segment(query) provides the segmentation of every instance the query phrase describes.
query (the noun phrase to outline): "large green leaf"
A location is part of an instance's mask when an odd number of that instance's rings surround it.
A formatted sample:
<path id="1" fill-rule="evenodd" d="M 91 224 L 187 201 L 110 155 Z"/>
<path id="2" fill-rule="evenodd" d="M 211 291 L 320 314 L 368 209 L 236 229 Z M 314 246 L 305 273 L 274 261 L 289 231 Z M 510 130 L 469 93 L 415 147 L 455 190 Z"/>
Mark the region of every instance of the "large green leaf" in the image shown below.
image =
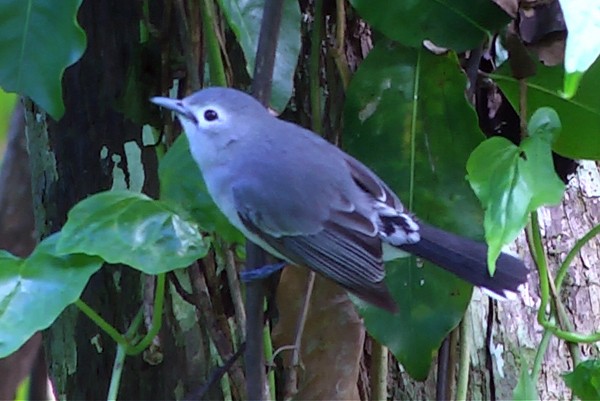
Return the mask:
<path id="1" fill-rule="evenodd" d="M 203 238 L 196 225 L 185 220 L 161 202 L 153 200 L 142 194 L 126 191 L 109 191 L 93 195 L 74 206 L 70 211 L 56 250 L 64 254 L 79 253 L 98 256 L 110 263 L 120 263 L 128 265 L 149 274 L 156 274 L 187 266 L 207 253 L 208 245 Z"/>
<path id="2" fill-rule="evenodd" d="M 162 159 L 159 166 L 159 176 L 161 191 L 160 198 L 174 208 L 192 217 L 205 231 L 216 232 L 228 242 L 243 243 L 244 237 L 237 229 L 233 227 L 217 207 L 208 193 L 198 166 L 193 159 L 189 150 L 189 145 L 186 135 L 180 135 Z"/>
<path id="3" fill-rule="evenodd" d="M 597 60 L 583 77 L 576 95 L 570 99 L 566 99 L 562 94 L 564 70 L 561 66 L 552 67 L 538 66 L 536 75 L 526 80 L 527 90 L 527 110 L 534 110 L 544 107 L 550 107 L 557 111 L 561 121 L 563 133 L 553 145 L 553 150 L 561 155 L 576 159 L 589 159 L 600 160 L 600 97 L 598 93 L 598 82 L 600 82 L 600 60 Z M 496 73 L 489 75 L 495 80 L 516 110 L 519 110 L 519 81 L 511 77 L 510 67 L 504 64 Z"/>
<path id="4" fill-rule="evenodd" d="M 465 164 L 469 154 L 484 139 L 478 128 L 475 114 L 464 98 L 465 77 L 461 74 L 455 54 L 435 56 L 421 50 L 405 48 L 385 42 L 379 42 L 361 65 L 350 84 L 344 111 L 345 143 L 348 151 L 367 164 L 395 190 L 407 206 L 420 218 L 449 230 L 477 239 L 482 239 L 482 214 L 476 198 L 465 180 Z M 460 321 L 471 295 L 471 286 L 449 273 L 429 263 L 419 266 L 414 257 L 388 263 L 386 281 L 399 307 L 399 313 L 393 316 L 379 309 L 367 306 L 361 307 L 368 331 L 376 338 L 387 345 L 413 377 L 423 380 L 427 375 L 432 357 L 445 337 Z"/>
<path id="5" fill-rule="evenodd" d="M 103 265 L 100 258 L 81 254 L 57 256 L 55 249 L 59 234 L 55 234 L 38 245 L 30 257 L 25 260 L 17 258 L 4 251 L 0 251 L 0 358 L 10 354 L 16 350 L 37 331 L 47 328 L 68 305 L 76 301 L 80 296 L 91 275 Z"/>
<path id="6" fill-rule="evenodd" d="M 4 92 L 0 87 L 0 143 L 6 143 L 6 139 L 8 131 L 11 121 L 11 117 L 15 108 L 15 106 L 18 100 L 17 96 L 15 94 L 11 94 Z"/>
<path id="7" fill-rule="evenodd" d="M 361 16 L 368 21 L 371 25 L 389 38 L 409 46 L 420 47 L 424 40 L 429 40 L 437 45 L 458 51 L 462 51 L 476 47 L 492 32 L 496 31 L 507 24 L 511 20 L 508 16 L 500 7 L 490 0 L 421 0 L 413 1 L 381 0 L 377 1 L 367 0 L 349 0 Z"/>
<path id="8" fill-rule="evenodd" d="M 271 100 L 271 108 L 282 112 L 292 95 L 294 76 L 301 45 L 301 34 L 300 30 L 301 20 L 301 15 L 298 2 L 294 0 L 285 0 L 281 25 L 277 46 L 273 76 L 273 84 Z M 251 77 L 253 74 L 265 0 L 217 0 L 243 51 L 246 61 L 246 68 Z"/>
<path id="9" fill-rule="evenodd" d="M 58 3 L 54 0 L 2 0 L 0 6 L 0 84 L 6 91 L 15 92 L 28 96 L 57 120 L 64 114 L 61 81 L 64 70 L 79 59 L 83 53 L 86 45 L 85 34 L 76 21 L 76 15 L 82 0 L 62 0 Z"/>
<path id="10" fill-rule="evenodd" d="M 584 401 L 600 400 L 600 360 L 594 359 L 596 360 L 587 360 L 577 365 L 574 371 L 564 375 L 564 381 L 577 397 Z"/>
<path id="11" fill-rule="evenodd" d="M 534 113 L 528 126 L 529 135 L 518 147 L 504 137 L 493 137 L 480 144 L 473 152 L 467 163 L 468 178 L 473 189 L 479 198 L 485 210 L 484 226 L 486 235 L 486 240 L 489 245 L 488 256 L 488 264 L 492 273 L 503 245 L 512 242 L 527 223 L 529 213 L 544 205 L 556 204 L 561 200 L 565 186 L 555 173 L 551 153 L 551 146 L 560 131 L 560 121 L 555 111 L 544 107 Z"/>

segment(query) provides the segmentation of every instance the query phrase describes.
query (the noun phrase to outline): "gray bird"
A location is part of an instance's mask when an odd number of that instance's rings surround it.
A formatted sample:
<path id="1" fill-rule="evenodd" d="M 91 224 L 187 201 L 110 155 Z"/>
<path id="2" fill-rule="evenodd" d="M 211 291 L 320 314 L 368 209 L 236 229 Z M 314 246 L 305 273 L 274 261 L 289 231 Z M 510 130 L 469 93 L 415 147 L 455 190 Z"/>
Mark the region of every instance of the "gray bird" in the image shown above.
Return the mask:
<path id="1" fill-rule="evenodd" d="M 528 272 L 522 261 L 507 254 L 502 254 L 497 261 L 494 277 L 488 274 L 486 245 L 439 229 L 418 220 L 406 210 L 398 198 L 386 184 L 362 163 L 307 129 L 272 116 L 265 107 L 252 97 L 237 90 L 225 88 L 208 88 L 180 100 L 155 96 L 151 101 L 176 113 L 187 135 L 191 152 L 203 175 L 208 191 L 221 211 L 248 238 L 275 256 L 297 265 L 304 265 L 334 281 L 365 301 L 389 311 L 396 311 L 396 304 L 384 282 L 384 261 L 409 254 L 418 256 L 497 296 L 505 297 L 526 281 Z"/>

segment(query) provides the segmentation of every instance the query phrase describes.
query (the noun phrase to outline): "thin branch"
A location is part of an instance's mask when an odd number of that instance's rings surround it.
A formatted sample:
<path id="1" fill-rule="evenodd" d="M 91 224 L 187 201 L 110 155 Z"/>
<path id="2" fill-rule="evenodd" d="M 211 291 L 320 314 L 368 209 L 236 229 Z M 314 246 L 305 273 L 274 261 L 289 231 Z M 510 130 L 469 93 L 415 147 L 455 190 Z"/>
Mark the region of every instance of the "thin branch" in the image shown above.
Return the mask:
<path id="1" fill-rule="evenodd" d="M 192 91 L 200 89 L 200 77 L 198 72 L 198 68 L 200 64 L 200 54 L 201 48 L 199 40 L 199 25 L 196 17 L 198 14 L 197 10 L 190 10 L 189 14 L 186 8 L 186 4 L 190 7 L 197 7 L 196 2 L 187 2 L 184 4 L 183 0 L 175 0 L 175 6 L 177 14 L 180 21 L 179 26 L 186 68 L 188 82 L 188 86 Z M 191 21 L 187 20 L 190 16 L 193 20 Z"/>
<path id="2" fill-rule="evenodd" d="M 472 330 L 471 321 L 471 317 L 468 308 L 460 324 L 460 346 L 458 376 L 457 382 L 456 395 L 455 399 L 458 401 L 467 400 L 467 395 L 469 378 L 470 364 L 470 339 L 469 335 Z"/>
<path id="3" fill-rule="evenodd" d="M 263 328 L 264 289 L 262 279 L 247 284 L 246 311 L 247 322 L 246 378 L 248 399 L 255 400 L 265 400 L 270 396 L 267 387 L 264 361 Z M 252 85 L 252 93 L 262 104 L 267 105 L 271 95 L 271 91 L 276 49 L 283 12 L 283 0 L 266 0 L 265 2 L 255 64 L 254 77 Z M 248 241 L 246 246 L 247 252 L 247 269 L 254 269 L 266 264 L 266 255 L 258 246 Z"/>
<path id="4" fill-rule="evenodd" d="M 297 372 L 301 365 L 300 354 L 301 356 L 302 337 L 310 305 L 310 302 L 314 286 L 315 276 L 314 272 L 310 271 L 307 282 L 307 287 L 304 300 L 297 325 L 296 329 L 295 338 L 292 354 L 291 362 L 286 381 L 286 387 L 284 391 L 285 399 L 291 399 L 298 391 L 298 376 Z"/>
<path id="5" fill-rule="evenodd" d="M 181 284 L 174 271 L 172 271 L 167 273 L 167 278 L 173 285 L 178 295 L 186 302 L 192 305 L 195 305 L 195 301 L 193 297 L 193 294 L 186 291 Z"/>
<path id="6" fill-rule="evenodd" d="M 211 312 L 212 310 L 212 305 L 207 286 L 203 275 L 200 273 L 198 264 L 194 264 L 188 271 L 195 301 L 197 317 L 201 325 L 206 328 L 213 343 L 222 361 L 229 360 L 234 353 L 233 346 L 227 338 L 220 331 L 218 322 Z M 245 379 L 242 371 L 239 366 L 233 366 L 230 373 L 231 380 L 234 399 L 242 400 L 248 398 L 244 395 Z"/>
<path id="7" fill-rule="evenodd" d="M 347 89 L 350 79 L 350 70 L 347 61 L 344 48 L 346 27 L 346 23 L 345 0 L 336 0 L 336 29 L 335 46 L 333 50 L 333 58 L 337 67 L 342 83 L 344 90 Z"/>
<path id="8" fill-rule="evenodd" d="M 226 249 L 226 258 L 225 267 L 232 301 L 235 313 L 235 319 L 240 330 L 242 337 L 245 337 L 246 333 L 246 318 L 241 289 L 241 288 L 235 263 L 234 252 L 230 249 Z"/>
<path id="9" fill-rule="evenodd" d="M 222 365 L 224 366 L 219 367 L 212 372 L 206 383 L 199 388 L 191 392 L 184 400 L 190 401 L 197 400 L 202 400 L 213 385 L 220 381 L 225 374 L 231 369 L 234 364 L 240 357 L 246 349 L 246 344 L 245 342 L 240 345 L 240 348 Z"/>
<path id="10" fill-rule="evenodd" d="M 376 400 L 387 400 L 387 384 L 388 362 L 388 348 L 377 342 L 373 338 L 372 347 L 372 353 L 370 371 L 370 377 L 371 399 Z"/>
<path id="11" fill-rule="evenodd" d="M 448 377 L 447 372 L 448 372 L 450 349 L 450 336 L 446 336 L 443 341 L 439 349 L 438 354 L 437 376 L 436 385 L 436 400 L 441 401 L 447 400 L 449 399 L 447 391 L 448 385 L 447 387 Z"/>

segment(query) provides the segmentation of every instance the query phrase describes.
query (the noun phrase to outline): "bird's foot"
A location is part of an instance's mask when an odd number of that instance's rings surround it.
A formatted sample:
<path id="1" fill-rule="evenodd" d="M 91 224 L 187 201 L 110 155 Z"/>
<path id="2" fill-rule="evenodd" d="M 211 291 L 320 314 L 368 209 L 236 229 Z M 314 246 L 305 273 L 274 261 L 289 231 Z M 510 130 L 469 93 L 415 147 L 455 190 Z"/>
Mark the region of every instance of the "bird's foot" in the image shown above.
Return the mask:
<path id="1" fill-rule="evenodd" d="M 247 269 L 241 272 L 240 273 L 240 278 L 242 282 L 248 282 L 263 279 L 280 270 L 287 264 L 282 262 L 278 263 L 266 265 L 253 269 L 249 270 Z"/>

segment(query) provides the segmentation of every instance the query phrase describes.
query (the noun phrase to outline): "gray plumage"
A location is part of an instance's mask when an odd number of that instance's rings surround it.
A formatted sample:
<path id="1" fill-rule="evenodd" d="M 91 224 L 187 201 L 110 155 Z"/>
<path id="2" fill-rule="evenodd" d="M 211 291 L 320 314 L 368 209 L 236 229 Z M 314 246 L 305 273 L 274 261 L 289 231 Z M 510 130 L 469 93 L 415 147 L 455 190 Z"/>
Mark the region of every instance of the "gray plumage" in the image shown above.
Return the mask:
<path id="1" fill-rule="evenodd" d="M 484 285 L 495 294 L 504 295 L 504 290 L 513 291 L 526 279 L 527 271 L 521 261 L 508 255 L 502 256 L 496 276 L 490 277 L 487 273 L 485 245 L 427 226 L 425 232 L 430 236 L 422 242 L 418 223 L 404 208 L 401 202 L 382 180 L 361 163 L 310 131 L 274 117 L 254 98 L 237 90 L 222 88 L 208 88 L 183 99 L 153 98 L 153 102 L 176 112 L 188 137 L 191 152 L 203 175 L 209 192 L 217 205 L 233 224 L 251 240 L 273 254 L 292 263 L 306 266 L 337 282 L 358 296 L 375 305 L 388 310 L 395 310 L 395 303 L 384 284 L 383 247 L 403 249 L 427 259 L 430 252 L 436 263 L 477 285 Z M 449 261 L 444 261 L 445 243 L 453 243 Z M 442 243 L 436 242 L 436 235 Z"/>

